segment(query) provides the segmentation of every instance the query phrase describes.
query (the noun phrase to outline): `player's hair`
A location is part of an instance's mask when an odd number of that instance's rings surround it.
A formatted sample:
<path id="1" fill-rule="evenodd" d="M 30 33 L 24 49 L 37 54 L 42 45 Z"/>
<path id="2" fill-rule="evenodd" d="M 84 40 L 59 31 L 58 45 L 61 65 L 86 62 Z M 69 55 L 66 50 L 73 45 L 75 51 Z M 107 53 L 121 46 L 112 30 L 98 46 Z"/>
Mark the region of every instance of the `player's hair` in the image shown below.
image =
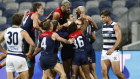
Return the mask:
<path id="1" fill-rule="evenodd" d="M 34 2 L 32 5 L 32 11 L 35 12 L 36 12 L 39 7 L 43 5 L 40 3 Z"/>
<path id="2" fill-rule="evenodd" d="M 70 15 L 73 13 L 68 13 L 67 16 L 68 19 L 70 19 Z"/>
<path id="3" fill-rule="evenodd" d="M 106 16 L 110 16 L 111 14 L 109 10 L 104 10 L 100 13 L 100 17 L 102 15 Z"/>
<path id="4" fill-rule="evenodd" d="M 73 22 L 69 25 L 68 29 L 69 33 L 72 33 L 76 31 L 77 29 L 77 24 L 74 22 Z"/>
<path id="5" fill-rule="evenodd" d="M 52 20 L 53 27 L 53 31 L 56 31 L 58 25 L 58 21 L 56 20 Z"/>
<path id="6" fill-rule="evenodd" d="M 50 22 L 51 24 L 51 20 L 48 20 L 44 22 L 43 27 L 44 30 L 49 30 L 51 26 Z"/>
<path id="7" fill-rule="evenodd" d="M 12 24 L 15 25 L 19 25 L 17 26 L 21 25 L 22 20 L 23 16 L 23 14 L 17 13 L 15 13 L 12 17 Z"/>
<path id="8" fill-rule="evenodd" d="M 62 6 L 70 5 L 70 2 L 67 0 L 63 0 L 61 3 Z"/>

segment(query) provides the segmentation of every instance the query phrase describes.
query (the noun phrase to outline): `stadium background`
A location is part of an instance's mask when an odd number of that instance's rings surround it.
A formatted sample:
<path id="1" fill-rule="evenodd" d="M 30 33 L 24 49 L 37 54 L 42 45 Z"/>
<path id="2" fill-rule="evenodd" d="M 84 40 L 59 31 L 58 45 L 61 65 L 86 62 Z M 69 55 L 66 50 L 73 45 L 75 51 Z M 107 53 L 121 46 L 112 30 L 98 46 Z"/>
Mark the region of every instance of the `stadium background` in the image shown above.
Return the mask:
<path id="1" fill-rule="evenodd" d="M 127 78 L 128 79 L 139 79 L 140 76 L 138 72 L 140 71 L 139 56 L 140 54 L 138 54 L 140 49 L 140 5 L 140 0 L 69 0 L 71 3 L 71 11 L 74 15 L 76 18 L 75 9 L 76 7 L 81 5 L 85 6 L 87 11 L 87 15 L 91 16 L 93 19 L 97 24 L 99 28 L 95 32 L 96 37 L 96 41 L 94 42 L 93 47 L 96 51 L 97 64 L 96 65 L 97 77 L 98 75 L 99 79 L 102 79 L 101 73 L 100 58 L 102 46 L 102 31 L 101 33 L 102 24 L 99 13 L 105 9 L 106 9 L 110 10 L 112 14 L 111 15 L 112 19 L 118 23 L 121 27 L 123 36 L 123 40 L 120 46 L 120 50 L 122 50 L 121 55 L 122 60 L 126 60 L 125 62 L 121 62 L 121 66 L 122 68 L 124 64 L 124 73 Z M 57 8 L 62 0 L 0 0 L 0 33 L 7 28 L 11 26 L 11 17 L 14 13 L 18 12 L 19 13 L 24 13 L 25 10 L 30 10 L 32 6 L 32 2 L 41 2 L 44 8 L 44 12 L 43 16 L 39 17 L 41 21 L 42 20 L 49 15 L 49 13 Z M 39 60 L 38 62 L 39 55 L 37 55 L 36 59 L 35 74 L 33 78 L 34 79 L 40 79 L 42 75 L 41 69 L 39 65 Z M 6 79 L 6 73 L 5 68 L 4 68 L 0 70 L 0 79 Z M 116 79 L 116 78 L 113 73 L 113 72 L 110 71 L 110 73 L 111 79 Z M 38 33 L 36 30 L 35 34 L 36 36 L 36 42 L 37 40 Z M 4 41 L 2 45 L 5 47 L 6 50 L 6 47 Z"/>

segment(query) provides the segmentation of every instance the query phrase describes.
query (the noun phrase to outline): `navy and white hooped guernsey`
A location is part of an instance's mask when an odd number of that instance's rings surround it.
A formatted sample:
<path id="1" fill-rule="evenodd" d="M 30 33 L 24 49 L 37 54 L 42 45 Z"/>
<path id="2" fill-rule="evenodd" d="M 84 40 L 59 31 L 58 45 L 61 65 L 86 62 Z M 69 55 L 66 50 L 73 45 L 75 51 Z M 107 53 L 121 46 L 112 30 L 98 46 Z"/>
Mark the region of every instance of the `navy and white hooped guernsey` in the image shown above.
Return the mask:
<path id="1" fill-rule="evenodd" d="M 117 40 L 114 29 L 114 25 L 118 23 L 115 22 L 113 22 L 109 25 L 104 24 L 103 27 L 102 31 L 103 39 L 103 50 L 108 50 L 112 48 L 116 41 Z M 119 50 L 118 46 L 115 50 Z"/>

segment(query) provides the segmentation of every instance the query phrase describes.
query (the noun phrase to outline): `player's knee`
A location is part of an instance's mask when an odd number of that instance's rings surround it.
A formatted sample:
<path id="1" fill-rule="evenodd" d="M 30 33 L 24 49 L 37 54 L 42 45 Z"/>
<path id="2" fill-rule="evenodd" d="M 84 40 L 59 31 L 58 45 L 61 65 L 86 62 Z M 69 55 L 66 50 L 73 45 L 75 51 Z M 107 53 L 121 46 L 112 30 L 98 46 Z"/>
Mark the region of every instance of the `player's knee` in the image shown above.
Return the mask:
<path id="1" fill-rule="evenodd" d="M 118 76 L 122 74 L 121 73 L 120 71 L 114 71 L 114 74 Z"/>
<path id="2" fill-rule="evenodd" d="M 107 70 L 103 69 L 102 68 L 102 73 L 103 75 L 107 75 Z"/>

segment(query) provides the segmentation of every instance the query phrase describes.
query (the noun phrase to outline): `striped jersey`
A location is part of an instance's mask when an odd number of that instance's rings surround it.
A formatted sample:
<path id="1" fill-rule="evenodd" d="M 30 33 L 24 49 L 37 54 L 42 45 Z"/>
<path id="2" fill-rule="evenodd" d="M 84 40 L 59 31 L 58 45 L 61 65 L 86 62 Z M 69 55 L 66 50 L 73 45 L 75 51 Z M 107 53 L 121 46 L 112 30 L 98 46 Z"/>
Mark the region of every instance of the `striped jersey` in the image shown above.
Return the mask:
<path id="1" fill-rule="evenodd" d="M 8 53 L 17 54 L 22 54 L 22 50 L 23 52 L 22 48 L 22 44 L 23 44 L 22 40 L 23 40 L 21 35 L 21 31 L 23 31 L 23 29 L 18 27 L 9 27 L 6 32 L 4 38 L 5 39 L 8 51 Z"/>
<path id="2" fill-rule="evenodd" d="M 117 40 L 114 29 L 114 25 L 118 23 L 115 22 L 113 22 L 109 25 L 104 24 L 103 27 L 102 31 L 103 39 L 103 50 L 108 50 L 112 48 L 116 41 Z M 115 50 L 119 50 L 118 46 Z"/>

